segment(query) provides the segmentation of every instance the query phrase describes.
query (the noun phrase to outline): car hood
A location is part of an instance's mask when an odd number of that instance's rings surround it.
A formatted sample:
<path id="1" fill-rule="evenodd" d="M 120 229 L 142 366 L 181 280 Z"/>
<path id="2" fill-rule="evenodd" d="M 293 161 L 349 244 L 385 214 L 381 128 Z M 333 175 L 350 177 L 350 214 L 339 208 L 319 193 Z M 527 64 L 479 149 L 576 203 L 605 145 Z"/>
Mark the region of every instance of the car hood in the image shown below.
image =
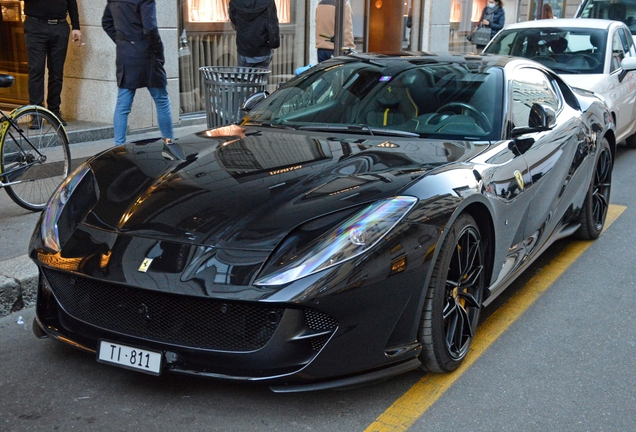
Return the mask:
<path id="1" fill-rule="evenodd" d="M 233 125 L 202 132 L 180 139 L 177 144 L 185 156 L 183 160 L 160 140 L 151 140 L 114 148 L 90 161 L 99 196 L 96 204 L 85 218 L 83 223 L 106 231 L 218 247 L 271 251 L 285 234 L 300 224 L 325 214 L 355 208 L 382 198 L 393 196 L 431 169 L 451 163 L 464 161 L 486 148 L 488 143 L 459 142 L 344 134 L 248 127 Z"/>
<path id="2" fill-rule="evenodd" d="M 580 88 L 585 90 L 594 92 L 602 96 L 606 94 L 611 83 L 611 80 L 609 76 L 604 74 L 562 74 L 558 75 L 570 86 L 576 88 Z M 603 99 L 609 99 L 608 97 Z"/>

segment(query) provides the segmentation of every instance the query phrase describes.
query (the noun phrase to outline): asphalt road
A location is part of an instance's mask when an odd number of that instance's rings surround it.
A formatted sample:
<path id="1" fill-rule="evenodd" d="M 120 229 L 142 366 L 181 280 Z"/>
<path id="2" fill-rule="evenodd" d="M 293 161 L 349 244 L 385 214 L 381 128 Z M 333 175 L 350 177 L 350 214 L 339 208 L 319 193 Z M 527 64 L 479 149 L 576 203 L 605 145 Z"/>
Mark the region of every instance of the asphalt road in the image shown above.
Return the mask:
<path id="1" fill-rule="evenodd" d="M 490 343 L 486 350 L 448 385 L 429 389 L 431 406 L 417 415 L 404 429 L 423 431 L 632 431 L 636 422 L 636 313 L 636 283 L 633 276 L 636 212 L 636 197 L 633 186 L 636 151 L 620 147 L 615 167 L 611 203 L 626 207 L 618 219 L 567 268 L 563 267 L 555 281 Z M 96 363 L 94 357 L 50 340 L 36 340 L 31 331 L 33 308 L 0 318 L 0 431 L 94 430 L 99 431 L 211 431 L 215 430 L 334 431 L 392 430 L 375 421 L 386 412 L 404 419 L 420 409 L 416 403 L 400 405 L 412 387 L 428 378 L 421 372 L 411 372 L 377 384 L 351 390 L 278 395 L 261 386 L 219 382 L 167 374 L 154 377 Z M 483 314 L 486 321 L 502 310 L 506 315 L 510 299 L 532 288 L 531 277 L 541 274 L 573 244 L 568 240 L 557 243 Z M 15 217 L 28 229 L 30 215 Z M 2 243 L 6 242 L 3 226 Z"/>

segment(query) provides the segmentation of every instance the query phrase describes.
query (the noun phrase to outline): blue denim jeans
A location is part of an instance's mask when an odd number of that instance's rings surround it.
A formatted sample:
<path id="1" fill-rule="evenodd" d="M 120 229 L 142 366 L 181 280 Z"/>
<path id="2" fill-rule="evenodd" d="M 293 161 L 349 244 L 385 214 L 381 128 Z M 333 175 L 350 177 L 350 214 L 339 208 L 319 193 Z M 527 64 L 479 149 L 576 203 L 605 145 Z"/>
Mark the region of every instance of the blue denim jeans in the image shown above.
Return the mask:
<path id="1" fill-rule="evenodd" d="M 118 94 L 113 121 L 114 127 L 114 139 L 117 146 L 126 142 L 126 136 L 128 120 L 136 90 L 132 89 L 118 88 Z M 168 138 L 173 139 L 173 128 L 169 96 L 165 87 L 161 88 L 147 88 L 155 103 L 157 113 L 157 117 L 162 138 Z"/>
<path id="2" fill-rule="evenodd" d="M 238 65 L 241 67 L 247 67 L 268 69 L 270 68 L 270 64 L 274 55 L 272 54 L 265 56 L 249 57 L 238 54 Z"/>
<path id="3" fill-rule="evenodd" d="M 317 59 L 319 63 L 323 61 L 327 60 L 333 57 L 334 51 L 335 50 L 321 49 L 317 49 Z"/>

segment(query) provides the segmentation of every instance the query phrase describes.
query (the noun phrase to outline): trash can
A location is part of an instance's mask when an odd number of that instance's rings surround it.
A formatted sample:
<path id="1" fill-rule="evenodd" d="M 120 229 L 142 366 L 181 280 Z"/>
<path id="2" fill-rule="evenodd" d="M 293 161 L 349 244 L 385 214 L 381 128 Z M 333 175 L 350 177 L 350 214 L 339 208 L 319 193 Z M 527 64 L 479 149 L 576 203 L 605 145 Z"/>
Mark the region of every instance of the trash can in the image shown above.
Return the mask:
<path id="1" fill-rule="evenodd" d="M 200 68 L 205 88 L 207 126 L 210 128 L 239 122 L 245 114 L 239 109 L 249 96 L 253 93 L 266 90 L 270 72 L 268 69 L 245 67 L 227 67 L 208 66 Z"/>

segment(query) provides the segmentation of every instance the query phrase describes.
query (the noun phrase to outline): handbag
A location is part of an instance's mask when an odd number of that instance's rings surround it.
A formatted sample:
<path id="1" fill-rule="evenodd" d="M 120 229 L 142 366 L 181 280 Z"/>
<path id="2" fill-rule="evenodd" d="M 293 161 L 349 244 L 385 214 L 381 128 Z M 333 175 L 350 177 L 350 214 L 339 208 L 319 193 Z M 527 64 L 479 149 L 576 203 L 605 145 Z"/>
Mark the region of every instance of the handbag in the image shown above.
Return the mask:
<path id="1" fill-rule="evenodd" d="M 474 44 L 478 46 L 483 46 L 487 45 L 491 38 L 491 29 L 487 27 L 484 27 L 480 25 L 473 32 L 470 36 L 469 40 Z"/>

